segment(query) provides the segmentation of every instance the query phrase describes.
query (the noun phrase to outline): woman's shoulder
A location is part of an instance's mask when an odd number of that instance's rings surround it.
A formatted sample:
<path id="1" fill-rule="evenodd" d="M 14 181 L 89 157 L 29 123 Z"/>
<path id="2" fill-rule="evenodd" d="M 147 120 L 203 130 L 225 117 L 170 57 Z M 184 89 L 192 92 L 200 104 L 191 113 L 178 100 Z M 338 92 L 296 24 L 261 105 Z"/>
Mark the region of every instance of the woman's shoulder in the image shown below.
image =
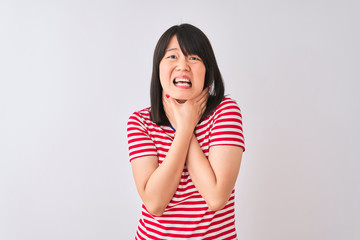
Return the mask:
<path id="1" fill-rule="evenodd" d="M 236 109 L 240 111 L 240 109 L 237 103 L 233 98 L 226 96 L 220 103 L 217 107 L 214 112 L 220 112 L 226 109 Z"/>
<path id="2" fill-rule="evenodd" d="M 223 116 L 234 115 L 234 114 L 240 116 L 241 118 L 241 111 L 236 101 L 232 98 L 228 96 L 225 96 L 218 106 L 216 108 L 212 113 L 213 114 L 209 115 L 206 119 L 203 120 L 209 119 L 213 119 L 214 120 L 219 118 Z"/>
<path id="3" fill-rule="evenodd" d="M 150 108 L 149 107 L 133 112 L 129 117 L 129 121 L 134 121 L 139 122 L 139 121 L 144 123 L 145 122 L 151 121 L 150 116 Z"/>

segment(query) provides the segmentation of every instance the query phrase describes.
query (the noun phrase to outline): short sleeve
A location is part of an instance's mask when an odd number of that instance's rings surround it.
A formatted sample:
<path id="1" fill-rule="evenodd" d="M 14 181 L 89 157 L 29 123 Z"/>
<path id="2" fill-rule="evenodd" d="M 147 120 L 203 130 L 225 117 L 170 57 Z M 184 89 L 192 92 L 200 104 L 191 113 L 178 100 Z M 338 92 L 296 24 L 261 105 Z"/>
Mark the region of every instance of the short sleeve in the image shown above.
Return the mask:
<path id="1" fill-rule="evenodd" d="M 149 135 L 148 131 L 146 127 L 144 119 L 136 112 L 129 117 L 127 125 L 127 134 L 128 146 L 130 162 L 134 159 L 139 157 L 150 156 L 158 156 L 157 152 L 156 147 L 154 142 Z"/>
<path id="2" fill-rule="evenodd" d="M 235 101 L 229 98 L 223 101 L 218 107 L 215 111 L 214 121 L 211 128 L 210 139 L 209 147 L 219 145 L 231 145 L 241 147 L 245 150 L 245 145 L 243 131 L 242 119 L 242 115 L 240 109 Z"/>

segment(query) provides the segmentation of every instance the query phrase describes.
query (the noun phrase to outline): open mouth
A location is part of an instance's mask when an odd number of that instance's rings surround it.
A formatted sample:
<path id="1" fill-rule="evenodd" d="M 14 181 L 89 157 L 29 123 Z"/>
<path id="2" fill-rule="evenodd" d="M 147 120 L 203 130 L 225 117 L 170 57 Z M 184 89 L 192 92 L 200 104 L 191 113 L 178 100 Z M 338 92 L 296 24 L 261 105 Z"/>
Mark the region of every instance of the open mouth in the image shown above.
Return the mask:
<path id="1" fill-rule="evenodd" d="M 174 85 L 178 87 L 189 88 L 193 85 L 192 84 L 190 80 L 185 78 L 175 78 L 173 81 Z"/>

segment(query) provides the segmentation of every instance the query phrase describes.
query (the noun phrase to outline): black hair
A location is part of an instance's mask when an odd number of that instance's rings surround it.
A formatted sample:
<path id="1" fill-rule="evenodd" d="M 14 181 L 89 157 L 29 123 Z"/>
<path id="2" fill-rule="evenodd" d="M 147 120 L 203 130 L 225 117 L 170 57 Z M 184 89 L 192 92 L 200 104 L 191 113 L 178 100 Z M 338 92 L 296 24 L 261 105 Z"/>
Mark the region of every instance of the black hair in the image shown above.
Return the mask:
<path id="1" fill-rule="evenodd" d="M 206 36 L 201 30 L 194 26 L 189 24 L 183 24 L 170 27 L 167 31 L 165 31 L 158 41 L 154 51 L 153 60 L 153 65 L 150 90 L 150 97 L 151 101 L 150 116 L 152 121 L 159 125 L 168 125 L 170 124 L 163 107 L 162 98 L 162 88 L 159 75 L 159 66 L 161 61 L 165 54 L 166 49 L 171 39 L 174 35 L 176 36 L 182 52 L 185 56 L 190 55 L 198 55 L 202 60 L 206 69 L 204 85 L 204 89 L 210 86 L 210 90 L 206 108 L 200 121 L 201 121 L 212 113 L 224 98 L 224 85 L 220 71 L 210 42 Z"/>

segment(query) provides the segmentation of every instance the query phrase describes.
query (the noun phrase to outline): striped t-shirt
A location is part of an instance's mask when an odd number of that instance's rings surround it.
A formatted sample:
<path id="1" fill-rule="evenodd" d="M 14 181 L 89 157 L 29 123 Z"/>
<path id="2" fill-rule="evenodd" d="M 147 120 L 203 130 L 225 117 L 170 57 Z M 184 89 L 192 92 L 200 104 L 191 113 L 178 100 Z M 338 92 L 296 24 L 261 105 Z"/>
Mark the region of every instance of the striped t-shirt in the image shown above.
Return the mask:
<path id="1" fill-rule="evenodd" d="M 142 213 L 135 239 L 212 239 L 216 240 L 225 239 L 237 239 L 235 225 L 234 188 L 225 207 L 218 211 L 211 211 L 195 187 L 185 165 L 179 185 L 172 199 L 166 208 L 162 216 L 157 217 L 148 212 L 143 203 L 142 208 Z M 209 147 L 217 145 L 231 145 L 240 147 L 245 149 L 242 125 L 242 116 L 239 107 L 235 101 L 227 97 L 219 105 L 212 114 L 199 123 L 196 127 L 195 134 L 206 157 L 208 157 Z M 174 131 L 168 126 L 159 126 L 151 121 L 150 116 L 149 108 L 131 114 L 128 123 L 127 128 L 129 152 L 130 161 L 136 158 L 146 156 L 157 156 L 160 165 L 162 163 L 171 145 L 174 135 Z"/>

